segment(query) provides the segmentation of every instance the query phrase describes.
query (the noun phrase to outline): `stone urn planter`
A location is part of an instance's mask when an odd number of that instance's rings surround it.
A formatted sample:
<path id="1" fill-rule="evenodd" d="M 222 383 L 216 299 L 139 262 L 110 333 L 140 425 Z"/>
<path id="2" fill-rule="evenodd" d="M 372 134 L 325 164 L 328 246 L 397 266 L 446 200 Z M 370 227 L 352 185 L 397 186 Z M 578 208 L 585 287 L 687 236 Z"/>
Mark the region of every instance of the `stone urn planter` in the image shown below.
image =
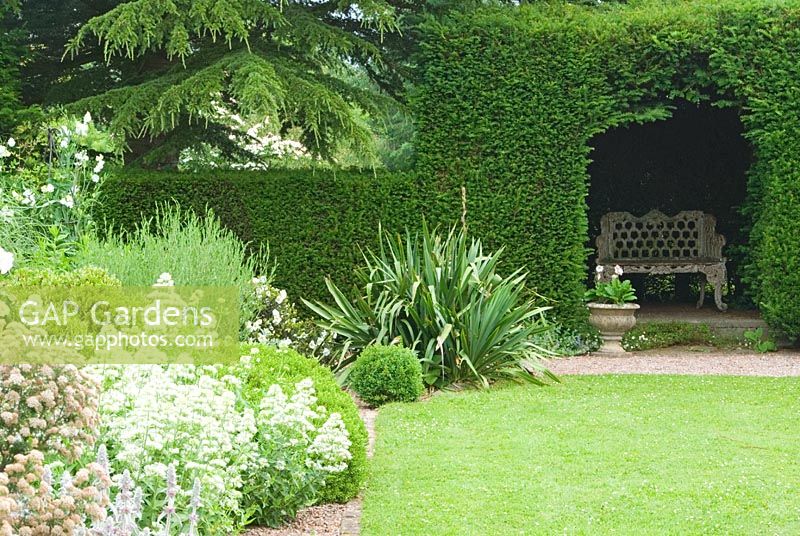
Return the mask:
<path id="1" fill-rule="evenodd" d="M 589 323 L 598 329 L 603 340 L 603 345 L 598 352 L 606 354 L 624 354 L 624 350 L 621 345 L 621 339 L 624 333 L 634 327 L 636 323 L 635 311 L 639 309 L 639 304 L 628 303 L 620 305 L 591 302 L 587 304 L 590 312 Z"/>

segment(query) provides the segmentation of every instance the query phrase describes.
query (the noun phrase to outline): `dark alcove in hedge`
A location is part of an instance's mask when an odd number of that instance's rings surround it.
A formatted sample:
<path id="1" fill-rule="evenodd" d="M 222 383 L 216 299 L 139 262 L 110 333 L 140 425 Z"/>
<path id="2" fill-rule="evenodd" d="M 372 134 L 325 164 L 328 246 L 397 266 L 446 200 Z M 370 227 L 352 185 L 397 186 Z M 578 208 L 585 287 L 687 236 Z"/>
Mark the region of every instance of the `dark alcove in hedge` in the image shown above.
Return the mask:
<path id="1" fill-rule="evenodd" d="M 745 301 L 739 267 L 747 238 L 743 230 L 747 223 L 740 210 L 746 199 L 747 172 L 751 165 L 752 153 L 750 145 L 743 136 L 744 130 L 738 109 L 716 107 L 707 102 L 696 104 L 685 101 L 676 101 L 671 119 L 613 128 L 595 136 L 588 142 L 591 149 L 589 170 L 589 247 L 593 249 L 602 215 L 611 211 L 627 211 L 639 217 L 654 208 L 671 216 L 683 210 L 700 210 L 717 217 L 717 231 L 723 234 L 728 242 L 723 252 L 728 258 L 730 288 L 739 302 Z M 635 277 L 637 289 L 646 294 L 643 298 L 676 301 L 692 301 L 696 298 L 688 293 L 690 275 L 682 275 L 653 278 Z M 589 273 L 594 265 L 594 255 L 590 255 Z"/>

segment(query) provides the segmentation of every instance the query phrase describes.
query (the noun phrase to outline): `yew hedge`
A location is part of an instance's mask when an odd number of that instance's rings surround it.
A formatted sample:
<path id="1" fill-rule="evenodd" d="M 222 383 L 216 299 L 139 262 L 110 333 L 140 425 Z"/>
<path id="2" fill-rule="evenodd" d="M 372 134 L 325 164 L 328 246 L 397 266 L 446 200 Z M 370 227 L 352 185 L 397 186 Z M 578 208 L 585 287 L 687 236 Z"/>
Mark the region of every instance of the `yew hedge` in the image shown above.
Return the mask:
<path id="1" fill-rule="evenodd" d="M 491 243 L 505 244 L 512 263 L 527 266 L 539 291 L 559 299 L 562 317 L 581 315 L 580 300 L 587 276 L 587 170 L 592 136 L 621 125 L 669 118 L 672 103 L 683 100 L 739 109 L 755 161 L 748 175 L 749 200 L 742 209 L 749 239 L 745 280 L 767 320 L 793 338 L 800 336 L 800 66 L 800 3 L 796 1 L 706 1 L 682 2 L 649 1 L 594 7 L 552 3 L 514 8 L 487 8 L 430 26 L 420 54 L 421 80 L 415 100 L 419 130 L 419 174 L 435 178 L 443 190 L 467 192 L 467 221 L 471 231 Z"/>

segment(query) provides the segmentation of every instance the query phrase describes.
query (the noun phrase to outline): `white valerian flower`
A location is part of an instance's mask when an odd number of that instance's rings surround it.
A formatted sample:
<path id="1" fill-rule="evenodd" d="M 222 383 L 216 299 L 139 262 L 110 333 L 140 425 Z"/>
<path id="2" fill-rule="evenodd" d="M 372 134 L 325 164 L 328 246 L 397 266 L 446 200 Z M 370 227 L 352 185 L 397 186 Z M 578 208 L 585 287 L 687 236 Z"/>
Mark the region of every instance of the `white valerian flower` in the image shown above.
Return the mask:
<path id="1" fill-rule="evenodd" d="M 88 161 L 89 157 L 86 151 L 80 151 L 75 154 L 76 165 L 81 165 L 87 161 Z"/>
<path id="2" fill-rule="evenodd" d="M 91 176 L 91 181 L 94 183 L 98 183 L 100 179 L 99 175 L 97 173 L 93 173 Z"/>
<path id="3" fill-rule="evenodd" d="M 73 196 L 68 194 L 63 198 L 59 201 L 59 203 L 66 207 L 70 209 L 74 207 L 74 200 Z"/>
<path id="4" fill-rule="evenodd" d="M 102 154 L 96 157 L 96 164 L 94 168 L 94 173 L 100 173 L 102 170 L 104 166 L 105 162 Z"/>
<path id="5" fill-rule="evenodd" d="M 44 185 L 40 188 L 40 189 L 42 193 L 50 193 L 54 192 L 54 185 L 53 185 L 49 183 Z"/>
<path id="6" fill-rule="evenodd" d="M 0 158 L 2 158 L 9 157 L 11 154 L 8 150 L 5 145 L 0 145 Z"/>
<path id="7" fill-rule="evenodd" d="M 15 139 L 12 137 L 10 137 L 7 141 L 7 145 L 12 148 L 15 147 L 16 143 Z"/>
<path id="8" fill-rule="evenodd" d="M 0 274 L 7 274 L 12 268 L 14 264 L 14 254 L 6 250 L 0 246 Z"/>
<path id="9" fill-rule="evenodd" d="M 623 275 L 624 272 L 621 266 L 619 265 L 615 265 L 614 268 L 615 275 L 619 276 Z"/>
<path id="10" fill-rule="evenodd" d="M 69 143 L 69 139 L 65 137 L 60 140 L 59 144 L 61 148 L 65 148 L 67 147 Z"/>

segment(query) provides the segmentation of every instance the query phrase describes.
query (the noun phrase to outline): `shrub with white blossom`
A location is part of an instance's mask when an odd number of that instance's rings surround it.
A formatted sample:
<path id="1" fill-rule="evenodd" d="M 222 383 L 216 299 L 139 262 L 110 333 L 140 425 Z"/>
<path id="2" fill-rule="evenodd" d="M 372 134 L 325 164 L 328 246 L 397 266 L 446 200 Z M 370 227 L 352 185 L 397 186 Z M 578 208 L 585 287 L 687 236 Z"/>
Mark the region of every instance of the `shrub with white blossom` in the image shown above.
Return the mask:
<path id="1" fill-rule="evenodd" d="M 334 336 L 327 331 L 318 327 L 314 321 L 300 318 L 295 305 L 289 298 L 285 290 L 276 288 L 270 284 L 269 278 L 263 276 L 252 279 L 257 307 L 256 317 L 244 324 L 248 342 L 274 346 L 281 348 L 290 348 L 305 356 L 314 357 L 324 363 L 337 355 L 333 350 Z"/>
<path id="2" fill-rule="evenodd" d="M 93 227 L 92 207 L 97 202 L 108 154 L 116 151 L 116 143 L 112 136 L 95 124 L 88 112 L 82 119 L 67 117 L 46 129 L 46 140 L 33 140 L 18 143 L 12 139 L 0 146 L 0 243 L 16 249 L 13 253 L 25 258 L 34 256 L 45 257 L 33 260 L 41 264 L 64 264 L 64 258 L 74 254 L 79 239 Z"/>

